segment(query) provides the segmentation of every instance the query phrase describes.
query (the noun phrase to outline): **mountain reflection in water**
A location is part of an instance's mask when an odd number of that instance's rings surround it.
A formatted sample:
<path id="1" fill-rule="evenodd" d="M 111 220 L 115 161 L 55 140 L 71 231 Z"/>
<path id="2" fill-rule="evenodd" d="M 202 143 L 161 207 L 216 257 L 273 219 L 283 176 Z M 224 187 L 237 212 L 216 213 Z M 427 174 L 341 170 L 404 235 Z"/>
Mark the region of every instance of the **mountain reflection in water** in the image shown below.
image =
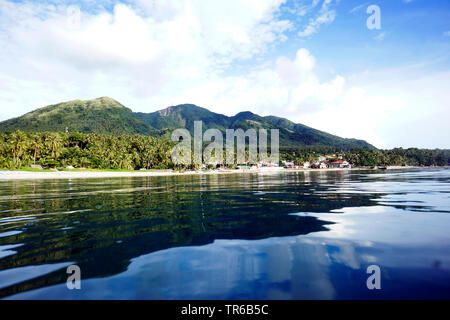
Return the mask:
<path id="1" fill-rule="evenodd" d="M 450 207 L 449 194 L 450 170 L 443 169 L 380 171 L 293 172 L 262 175 L 246 174 L 134 178 L 53 180 L 0 182 L 0 297 L 19 299 L 319 299 L 362 298 L 450 298 L 450 292 Z M 66 286 L 66 266 L 76 263 L 82 270 L 82 290 L 68 290 Z M 366 286 L 366 267 L 372 264 L 380 265 L 382 273 L 382 290 L 368 290 Z"/>

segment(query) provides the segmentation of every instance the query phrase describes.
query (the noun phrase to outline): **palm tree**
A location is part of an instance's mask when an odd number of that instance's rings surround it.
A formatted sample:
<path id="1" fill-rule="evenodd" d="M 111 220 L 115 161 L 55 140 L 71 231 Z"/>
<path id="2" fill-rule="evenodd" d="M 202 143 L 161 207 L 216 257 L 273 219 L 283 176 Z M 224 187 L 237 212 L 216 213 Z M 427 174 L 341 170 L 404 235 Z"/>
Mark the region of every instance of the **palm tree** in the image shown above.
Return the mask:
<path id="1" fill-rule="evenodd" d="M 20 167 L 21 163 L 21 158 L 23 151 L 27 148 L 28 142 L 27 136 L 24 132 L 17 130 L 15 132 L 11 134 L 9 141 L 9 147 L 12 152 L 13 158 L 13 165 L 16 167 Z"/>
<path id="2" fill-rule="evenodd" d="M 42 147 L 42 144 L 39 136 L 35 134 L 36 135 L 32 135 L 31 138 L 33 140 L 31 144 L 31 150 L 33 153 L 33 164 L 35 164 L 37 156 Z"/>
<path id="3" fill-rule="evenodd" d="M 56 133 L 49 135 L 49 137 L 50 147 L 52 155 L 52 159 L 56 161 L 57 158 L 61 152 L 61 148 L 63 145 L 63 141 L 60 135 Z"/>

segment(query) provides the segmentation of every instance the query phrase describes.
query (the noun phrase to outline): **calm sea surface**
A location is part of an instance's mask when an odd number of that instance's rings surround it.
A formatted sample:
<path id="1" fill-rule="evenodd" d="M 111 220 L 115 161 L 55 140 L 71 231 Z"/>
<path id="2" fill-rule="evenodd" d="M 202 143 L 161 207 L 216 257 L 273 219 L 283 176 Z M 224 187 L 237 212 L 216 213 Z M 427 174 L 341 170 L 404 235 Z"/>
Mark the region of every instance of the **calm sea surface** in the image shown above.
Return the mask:
<path id="1" fill-rule="evenodd" d="M 243 174 L 163 177 L 17 181 L 0 181 L 0 298 L 13 299 L 307 299 L 450 298 L 450 169 L 426 169 L 422 170 L 374 171 L 348 171 L 259 174 Z M 81 270 L 81 290 L 69 290 L 66 285 L 68 265 L 77 264 Z M 381 290 L 369 290 L 366 285 L 369 265 L 378 265 L 381 271 Z"/>

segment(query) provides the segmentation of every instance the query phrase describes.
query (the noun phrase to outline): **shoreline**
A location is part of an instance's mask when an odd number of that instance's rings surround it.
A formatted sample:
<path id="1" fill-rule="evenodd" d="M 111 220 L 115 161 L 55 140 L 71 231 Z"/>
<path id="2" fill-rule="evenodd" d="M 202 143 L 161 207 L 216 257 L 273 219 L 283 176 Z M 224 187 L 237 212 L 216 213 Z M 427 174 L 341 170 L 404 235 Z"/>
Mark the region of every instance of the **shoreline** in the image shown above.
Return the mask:
<path id="1" fill-rule="evenodd" d="M 291 169 L 282 168 L 269 170 L 265 169 L 230 169 L 199 171 L 188 171 L 180 172 L 164 170 L 158 171 L 99 171 L 50 171 L 46 172 L 38 171 L 0 171 L 0 181 L 25 180 L 54 179 L 76 179 L 99 178 L 139 177 L 175 176 L 198 175 L 236 174 L 248 173 L 253 174 L 273 174 L 285 172 L 322 172 L 337 171 L 380 170 L 372 168 L 357 167 L 355 168 L 335 168 L 313 169 L 309 168 Z M 425 167 L 403 166 L 388 166 L 386 170 L 409 169 L 417 169 L 446 168 L 444 167 Z"/>

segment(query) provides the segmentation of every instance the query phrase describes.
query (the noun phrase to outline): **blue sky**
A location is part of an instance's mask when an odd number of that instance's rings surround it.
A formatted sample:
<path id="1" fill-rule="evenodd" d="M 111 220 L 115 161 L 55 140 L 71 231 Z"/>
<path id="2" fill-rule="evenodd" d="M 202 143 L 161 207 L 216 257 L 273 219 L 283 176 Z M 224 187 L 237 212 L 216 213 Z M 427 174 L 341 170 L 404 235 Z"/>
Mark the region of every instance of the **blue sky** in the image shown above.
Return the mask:
<path id="1" fill-rule="evenodd" d="M 192 103 L 230 115 L 246 109 L 263 115 L 278 115 L 338 135 L 365 139 L 379 147 L 413 146 L 449 148 L 450 82 L 450 1 L 402 0 L 367 1 L 337 0 L 250 0 L 204 1 L 200 0 L 66 1 L 0 1 L 0 120 L 18 116 L 41 106 L 68 100 L 111 96 L 135 111 L 149 112 L 180 103 Z M 365 24 L 369 16 L 365 10 L 371 5 L 378 5 L 381 15 L 381 30 L 369 30 Z"/>
<path id="2" fill-rule="evenodd" d="M 300 45 L 308 48 L 318 60 L 332 68 L 338 73 L 348 75 L 369 69 L 394 68 L 404 65 L 412 65 L 419 64 L 431 70 L 441 70 L 449 67 L 450 49 L 450 35 L 445 34 L 450 28 L 450 1 L 441 1 L 413 0 L 409 2 L 398 0 L 372 1 L 358 1 L 342 0 L 332 8 L 336 11 L 336 17 L 333 22 L 320 27 L 320 31 L 308 37 L 301 37 L 297 35 L 298 29 L 305 25 L 305 20 L 313 18 L 318 10 L 314 10 L 303 19 L 296 19 L 295 13 L 288 12 L 298 1 L 289 1 L 281 7 L 281 17 L 293 21 L 297 28 L 288 32 L 289 40 L 272 48 L 267 57 L 275 57 L 281 53 L 288 56 L 293 56 Z M 366 21 L 369 16 L 366 12 L 367 7 L 372 4 L 376 4 L 381 8 L 382 30 L 369 30 L 366 26 Z M 383 40 L 375 40 L 379 35 L 383 36 Z"/>
<path id="3" fill-rule="evenodd" d="M 381 9 L 382 30 L 370 30 L 364 27 L 364 23 L 368 16 L 365 11 L 366 5 L 355 12 L 350 12 L 352 5 L 346 1 L 342 3 L 342 17 L 338 19 L 323 32 L 321 36 L 311 41 L 310 45 L 313 52 L 317 51 L 318 59 L 333 61 L 339 72 L 358 72 L 368 68 L 390 68 L 405 64 L 412 64 L 428 62 L 443 58 L 442 64 L 448 65 L 448 58 L 450 42 L 445 38 L 444 33 L 449 27 L 450 16 L 449 3 L 444 1 L 419 1 L 407 3 L 389 0 L 377 2 Z M 381 34 L 385 34 L 383 41 L 373 41 L 373 39 Z M 326 43 L 333 44 L 334 52 L 326 50 Z M 433 7 L 428 7 L 423 4 L 429 3 L 433 2 Z M 440 68 L 436 64 L 433 68 Z"/>

